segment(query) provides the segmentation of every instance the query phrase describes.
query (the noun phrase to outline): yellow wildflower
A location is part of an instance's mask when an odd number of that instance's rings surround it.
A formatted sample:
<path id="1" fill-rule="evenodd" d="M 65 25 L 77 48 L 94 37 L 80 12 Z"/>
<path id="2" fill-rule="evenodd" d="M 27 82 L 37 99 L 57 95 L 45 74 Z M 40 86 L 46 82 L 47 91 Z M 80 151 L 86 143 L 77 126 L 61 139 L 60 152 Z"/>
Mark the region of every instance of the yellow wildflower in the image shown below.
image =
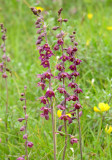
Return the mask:
<path id="1" fill-rule="evenodd" d="M 69 114 L 65 114 L 68 115 L 71 119 L 71 114 L 67 113 Z"/>
<path id="2" fill-rule="evenodd" d="M 92 19 L 93 18 L 93 14 L 90 13 L 87 15 L 88 19 Z"/>
<path id="3" fill-rule="evenodd" d="M 38 10 L 44 11 L 43 10 L 45 9 L 41 7 L 34 7 Z"/>
<path id="4" fill-rule="evenodd" d="M 86 46 L 88 46 L 90 44 L 90 40 L 87 40 L 86 42 Z"/>
<path id="5" fill-rule="evenodd" d="M 101 113 L 109 110 L 110 108 L 111 107 L 107 104 L 103 103 L 99 103 L 98 105 L 98 109 L 95 105 L 94 108 L 95 113 L 96 112 L 100 112 Z"/>
<path id="6" fill-rule="evenodd" d="M 60 117 L 62 115 L 62 111 L 58 110 L 57 112 L 57 116 Z"/>
<path id="7" fill-rule="evenodd" d="M 0 118 L 0 122 L 2 122 L 2 118 Z"/>
<path id="8" fill-rule="evenodd" d="M 60 110 L 57 111 L 57 116 L 60 117 L 61 117 L 62 113 L 62 111 Z M 67 116 L 71 117 L 71 114 L 69 113 L 65 115 L 69 115 Z"/>
<path id="9" fill-rule="evenodd" d="M 112 26 L 108 26 L 107 29 L 108 30 L 112 30 Z"/>
<path id="10" fill-rule="evenodd" d="M 108 125 L 106 125 L 105 132 L 109 134 L 112 132 L 112 125 L 111 127 L 110 125 L 108 130 Z"/>

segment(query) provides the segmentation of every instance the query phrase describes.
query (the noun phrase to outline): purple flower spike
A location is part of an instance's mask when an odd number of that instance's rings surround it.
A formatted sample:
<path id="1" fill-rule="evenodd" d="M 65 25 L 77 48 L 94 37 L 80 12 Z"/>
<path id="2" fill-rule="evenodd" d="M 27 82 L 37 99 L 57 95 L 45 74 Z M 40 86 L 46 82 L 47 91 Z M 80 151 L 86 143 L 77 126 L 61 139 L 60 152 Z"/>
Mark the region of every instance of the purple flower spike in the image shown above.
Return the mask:
<path id="1" fill-rule="evenodd" d="M 70 142 L 73 146 L 74 143 L 78 143 L 78 139 L 76 138 L 71 138 Z"/>
<path id="2" fill-rule="evenodd" d="M 27 145 L 30 149 L 31 148 L 33 147 L 33 143 L 32 142 L 28 142 Z"/>
<path id="3" fill-rule="evenodd" d="M 53 91 L 51 90 L 47 90 L 46 95 L 45 93 L 46 97 L 51 97 L 49 98 L 54 97 L 55 97 L 55 95 Z"/>
<path id="4" fill-rule="evenodd" d="M 82 92 L 83 93 L 82 89 L 78 88 L 77 89 L 76 88 L 74 92 L 77 93 L 81 93 Z"/>

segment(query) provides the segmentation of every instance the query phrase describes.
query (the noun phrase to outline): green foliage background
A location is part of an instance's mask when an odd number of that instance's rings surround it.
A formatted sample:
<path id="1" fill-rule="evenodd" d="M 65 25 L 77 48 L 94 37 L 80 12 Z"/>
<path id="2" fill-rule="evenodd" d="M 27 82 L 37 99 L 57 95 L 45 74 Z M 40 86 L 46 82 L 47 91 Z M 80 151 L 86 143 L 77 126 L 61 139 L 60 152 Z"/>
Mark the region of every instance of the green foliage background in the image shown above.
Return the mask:
<path id="1" fill-rule="evenodd" d="M 75 29 L 77 32 L 76 38 L 79 44 L 78 49 L 78 57 L 84 61 L 79 68 L 80 76 L 77 81 L 84 93 L 81 95 L 80 100 L 83 107 L 83 115 L 81 118 L 82 138 L 83 144 L 83 160 L 111 160 L 112 156 L 110 151 L 112 150 L 112 140 L 109 145 L 109 138 L 105 133 L 104 129 L 107 123 L 108 124 L 112 125 L 112 109 L 107 113 L 105 114 L 100 139 L 98 142 L 97 137 L 100 120 L 100 116 L 93 111 L 93 107 L 100 102 L 110 103 L 112 107 L 111 98 L 112 90 L 112 31 L 107 30 L 107 26 L 112 26 L 112 0 L 69 0 L 63 0 L 62 4 L 48 0 L 41 0 L 39 5 L 49 12 L 45 19 L 48 26 L 49 43 L 53 46 L 52 41 L 56 42 L 53 37 L 54 37 L 54 33 L 52 33 L 53 36 L 49 36 L 51 33 L 50 29 L 57 24 L 57 12 L 60 7 L 63 7 L 62 17 L 68 19 L 67 23 L 63 25 L 63 30 L 71 34 Z M 36 6 L 36 0 L 0 0 L 0 24 L 2 21 L 7 29 L 7 52 L 11 58 L 11 62 L 9 66 L 12 72 L 12 75 L 9 74 L 8 82 L 9 94 L 9 104 L 10 108 L 9 113 L 8 125 L 9 145 L 9 153 L 5 141 L 5 129 L 4 125 L 5 117 L 5 89 L 4 80 L 0 77 L 0 117 L 2 120 L 0 123 L 0 136 L 3 140 L 0 144 L 0 160 L 5 160 L 9 155 L 10 160 L 14 160 L 19 156 L 24 154 L 24 142 L 22 138 L 22 133 L 19 131 L 21 124 L 16 120 L 23 115 L 22 104 L 19 100 L 20 94 L 23 90 L 24 85 L 27 85 L 27 102 L 29 119 L 28 124 L 29 140 L 34 143 L 34 147 L 29 150 L 29 156 L 31 160 L 53 160 L 53 149 L 51 127 L 51 121 L 46 121 L 40 117 L 40 108 L 42 106 L 37 99 L 43 94 L 40 88 L 35 87 L 38 80 L 35 75 L 42 73 L 44 69 L 40 65 L 40 60 L 38 60 L 39 54 L 35 47 L 35 43 L 37 36 L 35 26 L 34 27 L 35 18 L 30 9 L 31 6 Z M 79 147 L 76 143 L 72 147 L 68 141 L 66 160 L 80 160 Z M 57 159 L 61 160 L 63 147 L 64 138 L 58 135 L 57 138 Z M 75 122 L 69 126 L 68 132 L 78 135 L 77 121 L 73 121 Z M 54 68 L 55 58 L 52 58 L 52 70 L 56 75 L 57 72 Z M 90 21 L 87 17 L 88 12 L 94 15 Z M 54 88 L 57 95 L 59 95 L 56 91 L 57 85 L 54 81 Z M 58 104 L 61 98 L 57 98 L 54 105 Z M 57 121 L 57 126 L 62 122 Z M 66 44 L 70 42 L 66 39 Z M 90 45 L 86 45 L 88 41 Z M 60 56 L 59 52 L 56 56 Z M 1 57 L 1 51 L 0 53 L 0 59 Z"/>

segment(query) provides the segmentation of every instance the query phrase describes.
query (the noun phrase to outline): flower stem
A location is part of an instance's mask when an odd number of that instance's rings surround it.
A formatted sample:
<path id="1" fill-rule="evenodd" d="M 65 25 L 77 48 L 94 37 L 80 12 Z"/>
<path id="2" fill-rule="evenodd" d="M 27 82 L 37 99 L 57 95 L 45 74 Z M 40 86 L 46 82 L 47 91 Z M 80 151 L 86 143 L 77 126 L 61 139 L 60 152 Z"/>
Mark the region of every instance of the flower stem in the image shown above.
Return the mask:
<path id="1" fill-rule="evenodd" d="M 65 135 L 66 133 L 65 138 L 65 144 L 63 154 L 63 156 L 62 160 L 66 159 L 65 158 L 65 156 L 67 145 L 67 128 L 66 121 L 64 121 Z"/>
<path id="2" fill-rule="evenodd" d="M 82 143 L 81 132 L 80 121 L 79 114 L 79 110 L 77 110 L 77 117 L 79 129 L 79 138 L 80 148 L 80 152 L 81 160 L 83 160 L 82 155 Z"/>
<path id="3" fill-rule="evenodd" d="M 30 159 L 28 157 L 28 155 L 27 144 L 27 140 L 26 138 L 25 144 L 25 148 L 26 156 L 26 160 Z M 27 134 L 27 119 L 25 118 L 26 119 L 25 126 L 25 134 Z M 25 97 L 25 107 L 26 105 L 26 95 L 24 91 Z M 26 114 L 26 109 L 25 111 L 25 116 Z"/>
<path id="4" fill-rule="evenodd" d="M 52 122 L 52 126 L 53 138 L 54 152 L 54 160 L 56 160 L 56 144 L 55 131 L 55 127 L 54 114 L 53 106 L 51 106 L 51 110 Z"/>
<path id="5" fill-rule="evenodd" d="M 8 116 L 8 92 L 7 81 L 7 77 L 5 80 L 6 93 L 6 119 L 5 124 L 6 132 L 7 134 L 7 130 L 8 124 L 7 125 Z M 6 142 L 8 142 L 8 136 L 6 136 Z"/>
<path id="6" fill-rule="evenodd" d="M 98 133 L 97 141 L 98 141 L 101 134 L 102 122 L 103 117 L 101 113 L 100 125 L 100 127 Z"/>

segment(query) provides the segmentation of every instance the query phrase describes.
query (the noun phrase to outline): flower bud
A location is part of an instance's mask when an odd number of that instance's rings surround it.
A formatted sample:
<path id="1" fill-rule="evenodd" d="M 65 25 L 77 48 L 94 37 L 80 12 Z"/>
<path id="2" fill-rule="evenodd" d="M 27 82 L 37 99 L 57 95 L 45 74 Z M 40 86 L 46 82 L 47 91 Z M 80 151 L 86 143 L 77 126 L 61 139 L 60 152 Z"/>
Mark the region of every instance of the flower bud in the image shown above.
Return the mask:
<path id="1" fill-rule="evenodd" d="M 28 147 L 32 148 L 33 147 L 33 143 L 32 142 L 28 142 L 27 145 Z"/>
<path id="2" fill-rule="evenodd" d="M 28 137 L 28 135 L 26 133 L 24 136 L 23 134 L 23 139 L 27 139 Z"/>
<path id="3" fill-rule="evenodd" d="M 8 77 L 5 71 L 2 75 L 2 78 L 7 78 Z"/>
<path id="4" fill-rule="evenodd" d="M 21 122 L 26 119 L 22 118 L 19 118 L 18 121 Z"/>
<path id="5" fill-rule="evenodd" d="M 26 121 L 28 119 L 28 115 L 26 113 L 25 117 Z"/>
<path id="6" fill-rule="evenodd" d="M 22 126 L 20 129 L 20 131 L 24 131 L 25 130 L 25 126 Z"/>
<path id="7" fill-rule="evenodd" d="M 7 62 L 10 62 L 11 61 L 9 57 L 7 57 Z"/>

